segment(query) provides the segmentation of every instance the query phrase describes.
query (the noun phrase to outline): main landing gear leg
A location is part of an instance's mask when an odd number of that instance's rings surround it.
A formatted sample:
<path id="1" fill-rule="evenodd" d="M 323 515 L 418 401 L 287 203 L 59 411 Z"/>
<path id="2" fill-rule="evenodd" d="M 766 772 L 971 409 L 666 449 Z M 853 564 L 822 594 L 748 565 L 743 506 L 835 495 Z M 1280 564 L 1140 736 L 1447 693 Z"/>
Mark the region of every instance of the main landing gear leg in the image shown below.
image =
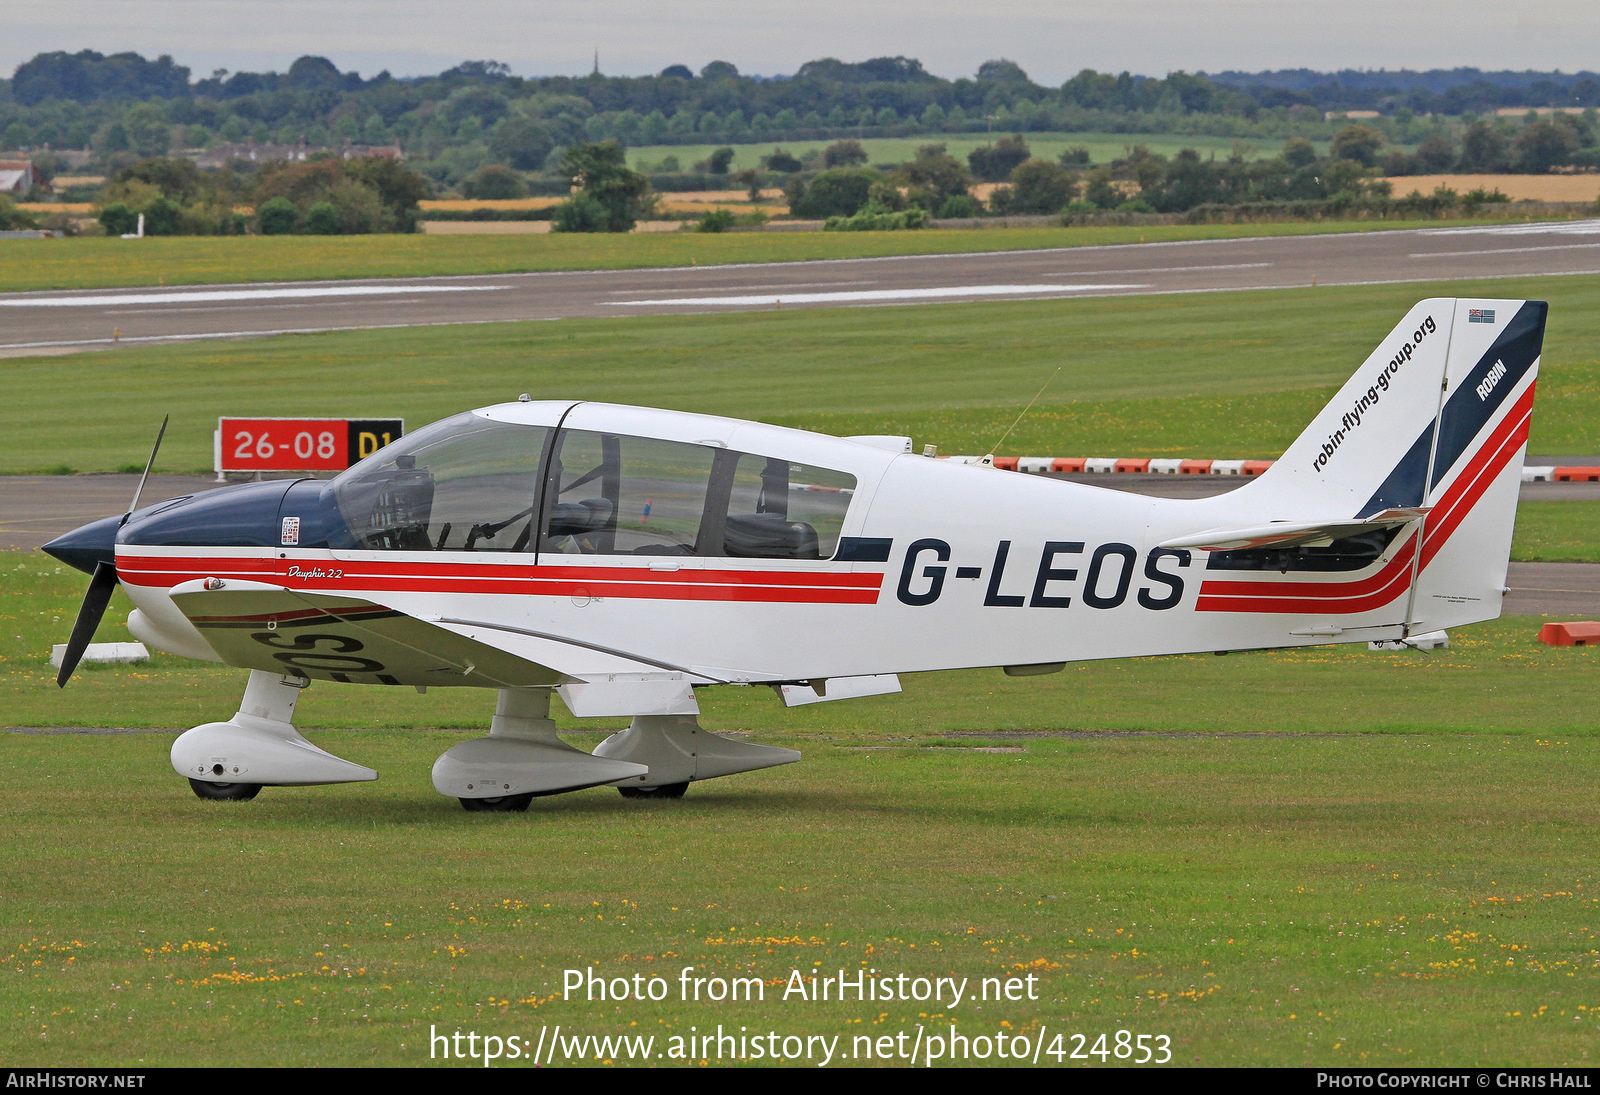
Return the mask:
<path id="1" fill-rule="evenodd" d="M 376 771 L 324 752 L 301 736 L 291 722 L 300 691 L 310 683 L 305 679 L 252 670 L 239 709 L 229 721 L 203 724 L 183 733 L 172 745 L 171 761 L 177 773 L 187 778 L 198 797 L 211 800 L 250 800 L 266 785 L 313 785 L 377 780 Z"/>

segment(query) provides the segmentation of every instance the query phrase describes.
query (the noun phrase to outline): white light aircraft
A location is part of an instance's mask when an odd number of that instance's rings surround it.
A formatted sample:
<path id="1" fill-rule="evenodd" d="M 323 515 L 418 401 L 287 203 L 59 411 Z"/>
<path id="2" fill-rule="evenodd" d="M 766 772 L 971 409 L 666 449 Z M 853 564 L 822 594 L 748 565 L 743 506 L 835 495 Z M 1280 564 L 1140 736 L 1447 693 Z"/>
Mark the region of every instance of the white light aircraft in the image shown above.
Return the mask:
<path id="1" fill-rule="evenodd" d="M 521 400 L 454 416 L 402 438 L 332 480 L 262 481 L 178 498 L 79 528 L 45 550 L 94 575 L 58 680 L 69 678 L 118 582 L 136 605 L 128 628 L 149 646 L 251 670 L 238 713 L 179 736 L 171 761 L 203 799 L 250 799 L 264 786 L 375 780 L 376 772 L 313 747 L 291 724 L 298 694 L 314 680 L 385 686 L 496 688 L 499 701 L 488 736 L 453 746 L 433 765 L 433 785 L 471 810 L 524 810 L 534 796 L 612 784 L 629 796 L 679 797 L 690 782 L 795 761 L 798 752 L 723 737 L 698 726 L 698 687 L 771 685 L 788 705 L 898 692 L 897 673 L 995 665 L 1022 676 L 1080 660 L 1409 638 L 1499 616 L 1547 305 L 1537 301 L 1432 299 L 1416 304 L 1267 473 L 1220 497 L 1165 500 L 911 454 L 909 438 L 839 438 L 705 415 L 576 401 Z M 587 754 L 560 741 L 548 716 L 551 691 L 578 717 L 631 716 L 631 725 Z"/>

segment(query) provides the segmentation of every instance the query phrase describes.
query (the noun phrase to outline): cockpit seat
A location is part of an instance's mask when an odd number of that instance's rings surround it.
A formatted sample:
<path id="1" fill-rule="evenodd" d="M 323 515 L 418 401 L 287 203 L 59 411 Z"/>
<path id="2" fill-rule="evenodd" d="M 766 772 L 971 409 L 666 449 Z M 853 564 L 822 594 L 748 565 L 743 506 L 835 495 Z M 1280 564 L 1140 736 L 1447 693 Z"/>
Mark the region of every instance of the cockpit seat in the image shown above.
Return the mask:
<path id="1" fill-rule="evenodd" d="M 728 556 L 743 558 L 773 558 L 820 559 L 819 541 L 814 526 L 804 522 L 791 522 L 781 515 L 768 513 L 749 515 L 729 515 L 726 520 L 724 551 Z"/>
<path id="2" fill-rule="evenodd" d="M 553 539 L 570 536 L 576 537 L 602 530 L 610 524 L 613 509 L 612 504 L 606 499 L 584 499 L 577 503 L 559 503 L 553 507 L 548 528 L 548 536 Z"/>

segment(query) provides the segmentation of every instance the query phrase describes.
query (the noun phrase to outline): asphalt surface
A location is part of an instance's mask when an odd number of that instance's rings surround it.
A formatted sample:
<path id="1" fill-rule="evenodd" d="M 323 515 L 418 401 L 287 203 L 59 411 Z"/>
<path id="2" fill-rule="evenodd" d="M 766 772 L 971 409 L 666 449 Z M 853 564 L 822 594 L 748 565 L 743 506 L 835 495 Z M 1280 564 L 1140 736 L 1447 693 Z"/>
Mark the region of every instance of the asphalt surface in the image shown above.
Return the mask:
<path id="1" fill-rule="evenodd" d="M 0 477 L 0 549 L 34 550 L 49 540 L 84 523 L 126 511 L 138 482 L 138 475 L 104 474 L 100 475 Z M 1575 563 L 1511 563 L 1504 611 L 1510 614 L 1586 615 L 1600 619 L 1600 565 Z M 1243 481 L 1232 477 L 1192 476 L 1186 477 L 1109 474 L 1061 478 L 1166 497 L 1200 497 L 1236 488 Z M 212 476 L 154 475 L 146 487 L 140 505 L 219 486 Z M 1522 499 L 1600 499 L 1600 484 L 1524 483 Z M 1600 464 L 1600 458 L 1589 458 L 1589 462 Z"/>
<path id="2" fill-rule="evenodd" d="M 639 270 L 603 271 L 0 294 L 0 356 L 70 352 L 130 344 L 388 327 L 668 313 L 713 313 L 781 308 L 1224 291 L 1318 285 L 1376 284 L 1470 278 L 1600 273 L 1600 219 L 1557 223 L 1352 233 L 948 255 Z"/>

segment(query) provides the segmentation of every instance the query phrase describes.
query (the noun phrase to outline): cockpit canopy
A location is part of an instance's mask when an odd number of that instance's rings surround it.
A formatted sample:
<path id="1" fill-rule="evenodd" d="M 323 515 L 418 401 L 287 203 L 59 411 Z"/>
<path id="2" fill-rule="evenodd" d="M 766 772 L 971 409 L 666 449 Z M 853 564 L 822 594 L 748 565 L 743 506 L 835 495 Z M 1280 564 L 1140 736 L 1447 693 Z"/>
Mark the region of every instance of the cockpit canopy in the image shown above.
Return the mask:
<path id="1" fill-rule="evenodd" d="M 831 559 L 858 482 L 850 473 L 710 445 L 612 433 L 503 422 L 469 412 L 437 422 L 385 448 L 341 475 L 330 484 L 341 515 L 360 549 L 752 558 Z"/>

